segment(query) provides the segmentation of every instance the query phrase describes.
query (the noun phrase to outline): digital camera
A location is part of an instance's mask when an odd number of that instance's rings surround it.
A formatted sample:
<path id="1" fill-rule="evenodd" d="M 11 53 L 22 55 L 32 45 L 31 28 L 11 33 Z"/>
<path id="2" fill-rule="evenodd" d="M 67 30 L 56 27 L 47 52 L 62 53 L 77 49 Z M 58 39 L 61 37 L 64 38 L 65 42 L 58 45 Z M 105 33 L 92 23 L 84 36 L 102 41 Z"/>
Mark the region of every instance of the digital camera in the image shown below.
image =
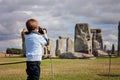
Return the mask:
<path id="1" fill-rule="evenodd" d="M 44 34 L 43 29 L 44 31 L 45 29 L 47 34 L 47 29 L 45 28 L 43 28 L 39 27 L 39 31 L 37 31 L 41 34 Z"/>

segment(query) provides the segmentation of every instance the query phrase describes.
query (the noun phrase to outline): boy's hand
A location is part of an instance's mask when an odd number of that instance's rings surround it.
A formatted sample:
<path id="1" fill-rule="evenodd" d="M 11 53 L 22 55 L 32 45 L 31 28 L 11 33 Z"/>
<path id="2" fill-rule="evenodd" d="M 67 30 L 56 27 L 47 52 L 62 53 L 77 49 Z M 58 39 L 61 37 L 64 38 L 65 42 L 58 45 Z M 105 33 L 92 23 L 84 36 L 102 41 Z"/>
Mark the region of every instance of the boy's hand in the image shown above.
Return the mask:
<path id="1" fill-rule="evenodd" d="M 47 33 L 45 29 L 42 29 L 44 35 L 45 34 Z"/>

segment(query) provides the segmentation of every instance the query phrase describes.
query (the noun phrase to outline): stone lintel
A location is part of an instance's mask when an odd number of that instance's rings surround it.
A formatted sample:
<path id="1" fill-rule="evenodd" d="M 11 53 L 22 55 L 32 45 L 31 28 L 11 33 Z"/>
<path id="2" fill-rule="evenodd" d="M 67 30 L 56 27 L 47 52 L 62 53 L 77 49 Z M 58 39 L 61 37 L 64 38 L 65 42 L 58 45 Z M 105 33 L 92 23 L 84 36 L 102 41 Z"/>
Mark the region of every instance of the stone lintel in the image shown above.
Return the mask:
<path id="1" fill-rule="evenodd" d="M 69 37 L 67 36 L 59 36 L 59 39 L 69 39 Z"/>
<path id="2" fill-rule="evenodd" d="M 100 29 L 91 29 L 91 33 L 101 33 L 102 30 Z"/>

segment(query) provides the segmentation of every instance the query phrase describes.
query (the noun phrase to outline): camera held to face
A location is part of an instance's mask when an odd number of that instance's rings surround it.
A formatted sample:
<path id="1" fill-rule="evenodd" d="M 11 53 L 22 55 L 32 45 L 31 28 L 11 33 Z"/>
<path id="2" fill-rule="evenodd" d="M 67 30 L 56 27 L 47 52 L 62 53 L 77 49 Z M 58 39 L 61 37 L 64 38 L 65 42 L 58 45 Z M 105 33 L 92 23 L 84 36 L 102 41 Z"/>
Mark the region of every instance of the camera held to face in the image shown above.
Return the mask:
<path id="1" fill-rule="evenodd" d="M 37 31 L 41 34 L 44 34 L 43 30 L 45 30 L 47 34 L 47 30 L 48 29 L 39 27 L 39 31 Z"/>

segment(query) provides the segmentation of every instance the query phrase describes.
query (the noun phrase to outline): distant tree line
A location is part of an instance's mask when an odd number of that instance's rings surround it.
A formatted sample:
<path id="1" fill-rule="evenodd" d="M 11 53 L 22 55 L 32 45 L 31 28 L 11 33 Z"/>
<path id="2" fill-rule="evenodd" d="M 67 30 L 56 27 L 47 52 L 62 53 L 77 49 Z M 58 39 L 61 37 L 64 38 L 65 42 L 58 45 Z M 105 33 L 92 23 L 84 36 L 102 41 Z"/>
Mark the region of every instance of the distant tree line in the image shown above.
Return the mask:
<path id="1" fill-rule="evenodd" d="M 7 54 L 22 54 L 22 49 L 12 48 L 7 48 L 6 51 Z"/>

